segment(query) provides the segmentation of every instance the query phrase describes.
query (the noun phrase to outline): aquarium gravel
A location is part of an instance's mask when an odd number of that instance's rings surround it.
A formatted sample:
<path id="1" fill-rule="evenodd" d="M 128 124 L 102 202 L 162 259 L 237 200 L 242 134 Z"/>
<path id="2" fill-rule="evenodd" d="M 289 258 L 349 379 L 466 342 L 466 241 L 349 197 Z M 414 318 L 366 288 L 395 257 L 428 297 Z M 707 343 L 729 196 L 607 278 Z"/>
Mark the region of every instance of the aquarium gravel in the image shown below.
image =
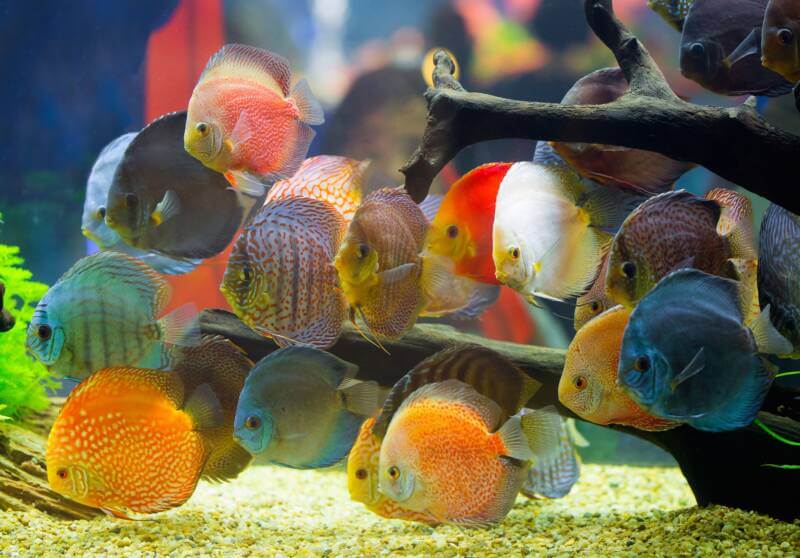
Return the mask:
<path id="1" fill-rule="evenodd" d="M 516 506 L 501 524 L 489 530 L 473 530 L 447 526 L 435 528 L 376 516 L 348 498 L 345 475 L 340 471 L 302 471 L 272 467 L 252 467 L 231 483 L 214 485 L 202 483 L 190 501 L 182 507 L 142 521 L 125 521 L 108 517 L 78 521 L 61 521 L 37 512 L 0 512 L 0 556 L 74 557 L 99 556 L 284 556 L 288 557 L 391 556 L 461 556 L 470 557 L 557 556 L 674 557 L 685 556 L 784 557 L 800 555 L 800 522 L 786 523 L 757 514 L 721 507 L 697 508 L 687 484 L 676 468 L 584 465 L 582 477 L 571 494 L 560 500 L 528 500 L 519 496 Z"/>

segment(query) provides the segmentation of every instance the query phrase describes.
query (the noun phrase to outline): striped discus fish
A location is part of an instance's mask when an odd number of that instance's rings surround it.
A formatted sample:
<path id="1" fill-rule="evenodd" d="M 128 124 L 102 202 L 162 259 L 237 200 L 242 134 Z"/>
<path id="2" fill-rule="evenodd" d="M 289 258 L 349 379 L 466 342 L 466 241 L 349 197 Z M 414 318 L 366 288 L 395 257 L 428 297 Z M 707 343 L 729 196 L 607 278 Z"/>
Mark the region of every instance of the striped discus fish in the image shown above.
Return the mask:
<path id="1" fill-rule="evenodd" d="M 266 202 L 294 197 L 307 197 L 327 202 L 339 211 L 348 223 L 352 220 L 362 199 L 362 187 L 365 171 L 370 161 L 361 161 L 339 156 L 321 155 L 306 159 L 295 174 L 291 178 L 279 181 L 270 189 Z"/>
<path id="2" fill-rule="evenodd" d="M 113 251 L 95 253 L 81 259 L 49 290 L 38 304 L 28 328 L 26 345 L 29 351 L 52 371 L 68 377 L 82 378 L 99 369 L 114 366 L 137 366 L 163 369 L 170 363 L 166 344 L 192 344 L 196 342 L 197 332 L 192 307 L 181 307 L 165 317 L 160 317 L 170 298 L 170 287 L 156 272 L 136 258 Z"/>
<path id="3" fill-rule="evenodd" d="M 662 17 L 669 24 L 679 31 L 682 31 L 683 24 L 694 1 L 695 0 L 647 0 L 648 7 Z"/>
<path id="4" fill-rule="evenodd" d="M 578 480 L 580 475 L 580 461 L 565 420 L 560 418 L 559 439 L 559 450 L 554 454 L 542 459 L 536 459 L 528 471 L 526 479 L 522 485 L 521 493 L 530 498 L 541 497 L 553 499 L 561 498 L 567 495 Z"/>
<path id="5" fill-rule="evenodd" d="M 419 254 L 423 247 L 428 222 L 421 209 L 402 188 L 383 188 L 370 194 L 355 214 L 334 262 L 342 289 L 351 308 L 351 317 L 358 315 L 375 335 L 391 338 L 398 337 L 412 327 L 425 302 L 420 280 L 422 268 Z"/>
<path id="6" fill-rule="evenodd" d="M 343 217 L 331 204 L 300 196 L 266 203 L 235 243 L 220 289 L 238 317 L 253 330 L 274 340 L 280 347 L 297 343 L 326 348 L 334 344 L 340 333 L 345 314 L 346 303 L 337 284 L 336 271 L 330 264 L 345 232 L 346 224 Z"/>

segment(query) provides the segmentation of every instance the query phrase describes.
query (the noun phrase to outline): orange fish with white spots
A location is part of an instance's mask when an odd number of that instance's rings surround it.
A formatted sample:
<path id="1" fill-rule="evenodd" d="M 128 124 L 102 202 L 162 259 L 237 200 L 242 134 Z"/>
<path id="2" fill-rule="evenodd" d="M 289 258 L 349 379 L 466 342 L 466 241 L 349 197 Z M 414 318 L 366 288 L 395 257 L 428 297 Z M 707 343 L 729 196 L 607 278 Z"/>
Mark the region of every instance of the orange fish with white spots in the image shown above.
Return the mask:
<path id="1" fill-rule="evenodd" d="M 583 419 L 599 424 L 620 424 L 644 430 L 663 430 L 674 427 L 677 423 L 652 416 L 638 406 L 617 383 L 617 373 L 624 331 L 632 311 L 622 306 L 617 306 L 588 321 L 577 333 L 567 351 L 564 368 L 558 387 L 559 401 Z"/>
<path id="2" fill-rule="evenodd" d="M 211 57 L 191 96 L 184 135 L 184 148 L 209 168 L 225 174 L 235 189 L 254 196 L 263 195 L 268 184 L 293 175 L 305 158 L 315 133 L 310 126 L 322 124 L 324 120 L 323 110 L 304 79 L 291 88 L 291 71 L 287 60 L 279 55 L 254 47 L 230 43 Z"/>
<path id="3" fill-rule="evenodd" d="M 293 197 L 307 197 L 327 202 L 339 211 L 347 222 L 351 222 L 361 202 L 364 175 L 370 161 L 361 161 L 339 156 L 321 155 L 306 159 L 295 174 L 291 178 L 277 182 L 269 191 L 266 202 Z"/>
<path id="4" fill-rule="evenodd" d="M 51 429 L 46 452 L 48 482 L 53 490 L 71 499 L 122 518 L 164 511 L 181 505 L 192 495 L 200 477 L 221 480 L 235 478 L 251 460 L 249 454 L 233 440 L 232 431 L 236 401 L 252 363 L 230 342 L 218 337 L 207 337 L 200 346 L 183 349 L 182 360 L 174 372 L 131 368 L 109 368 L 100 370 L 79 384 L 70 395 Z"/>
<path id="5" fill-rule="evenodd" d="M 540 439 L 557 437 L 550 421 L 539 417 L 548 413 L 526 410 L 521 416 L 515 415 L 500 426 L 501 409 L 499 405 L 458 380 L 448 380 L 420 387 L 406 399 L 392 419 L 381 445 L 379 463 L 379 490 L 407 510 L 431 515 L 437 522 L 478 527 L 489 526 L 502 520 L 511 508 L 525 478 L 529 463 L 535 456 L 531 446 L 538 446 Z"/>

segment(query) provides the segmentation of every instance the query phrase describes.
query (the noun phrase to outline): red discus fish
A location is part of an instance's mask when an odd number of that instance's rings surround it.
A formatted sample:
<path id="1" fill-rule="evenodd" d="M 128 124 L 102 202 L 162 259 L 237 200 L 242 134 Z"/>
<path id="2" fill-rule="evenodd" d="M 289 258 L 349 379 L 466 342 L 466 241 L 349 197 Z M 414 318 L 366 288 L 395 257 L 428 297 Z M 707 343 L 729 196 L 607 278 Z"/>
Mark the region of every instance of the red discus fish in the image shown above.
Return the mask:
<path id="1" fill-rule="evenodd" d="M 263 195 L 267 184 L 293 175 L 303 162 L 315 133 L 310 126 L 324 123 L 323 110 L 304 79 L 290 89 L 291 71 L 287 60 L 276 54 L 250 46 L 231 44 L 225 46 L 210 59 L 193 92 L 189 104 L 184 139 L 185 149 L 209 168 L 225 174 L 236 189 L 253 196 Z"/>

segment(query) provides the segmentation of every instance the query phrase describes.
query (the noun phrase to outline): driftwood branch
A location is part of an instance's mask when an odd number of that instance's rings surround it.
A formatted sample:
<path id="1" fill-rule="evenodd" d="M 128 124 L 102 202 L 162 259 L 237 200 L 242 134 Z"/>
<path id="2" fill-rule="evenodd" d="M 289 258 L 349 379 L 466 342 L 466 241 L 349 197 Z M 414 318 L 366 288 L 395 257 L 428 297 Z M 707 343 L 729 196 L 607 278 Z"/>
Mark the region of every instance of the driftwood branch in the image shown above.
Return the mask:
<path id="1" fill-rule="evenodd" d="M 800 154 L 800 137 L 778 130 L 764 121 L 749 102 L 734 108 L 708 107 L 685 102 L 673 93 L 662 73 L 644 47 L 614 15 L 611 0 L 585 0 L 586 16 L 591 28 L 613 53 L 630 84 L 630 90 L 616 101 L 603 105 L 567 105 L 511 100 L 464 90 L 452 75 L 453 63 L 442 50 L 435 55 L 434 86 L 427 91 L 428 117 L 421 144 L 401 171 L 406 175 L 406 188 L 415 200 L 420 201 L 427 195 L 432 180 L 447 163 L 465 147 L 488 140 L 509 138 L 609 144 L 658 152 L 674 159 L 699 164 L 722 177 L 799 214 L 800 199 L 788 185 L 794 174 L 796 161 Z"/>
<path id="2" fill-rule="evenodd" d="M 648 432 L 627 428 L 615 428 L 651 442 L 673 455 L 678 462 L 700 505 L 721 504 L 755 511 L 786 519 L 796 519 L 800 513 L 795 496 L 800 492 L 800 476 L 797 471 L 765 467 L 765 464 L 800 464 L 800 450 L 778 442 L 755 426 L 730 432 L 712 434 L 683 426 L 666 432 Z M 391 386 L 419 362 L 442 349 L 462 343 L 477 343 L 488 347 L 508 357 L 542 385 L 528 405 L 535 408 L 554 406 L 562 416 L 574 417 L 573 413 L 558 402 L 558 384 L 563 367 L 564 351 L 492 340 L 460 332 L 450 326 L 418 324 L 402 339 L 383 342 L 389 355 L 368 344 L 353 328 L 346 328 L 336 345 L 331 349 L 332 353 L 359 366 L 359 378 L 375 380 L 383 386 Z M 217 334 L 228 338 L 241 347 L 256 362 L 277 348 L 273 342 L 254 333 L 230 313 L 214 310 L 204 312 L 201 317 L 201 329 L 204 334 Z M 796 437 L 800 431 L 798 412 L 799 391 L 776 384 L 768 396 L 764 409 L 783 434 Z"/>

